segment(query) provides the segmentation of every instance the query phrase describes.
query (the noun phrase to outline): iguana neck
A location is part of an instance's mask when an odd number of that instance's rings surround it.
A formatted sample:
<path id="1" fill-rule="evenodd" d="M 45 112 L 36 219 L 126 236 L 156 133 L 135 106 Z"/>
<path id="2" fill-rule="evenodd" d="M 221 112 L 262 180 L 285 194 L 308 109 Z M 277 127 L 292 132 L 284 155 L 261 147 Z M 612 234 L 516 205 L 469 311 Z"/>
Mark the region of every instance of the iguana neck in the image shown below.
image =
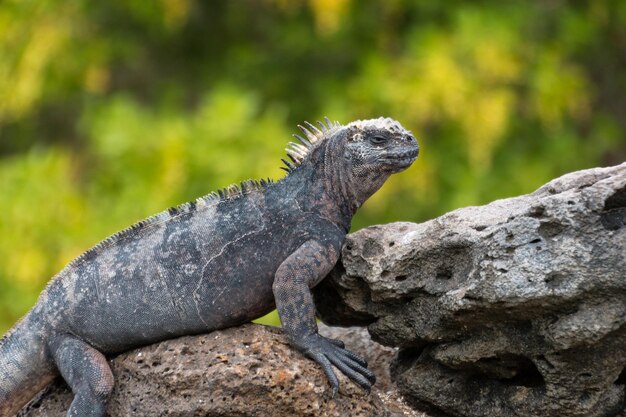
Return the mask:
<path id="1" fill-rule="evenodd" d="M 289 174 L 287 179 L 298 191 L 295 196 L 299 205 L 304 211 L 317 213 L 335 224 L 347 233 L 350 228 L 352 218 L 358 208 L 362 203 L 354 191 L 352 184 L 351 174 L 344 159 L 342 149 L 337 149 L 337 144 L 329 141 L 313 151 L 305 163 Z"/>

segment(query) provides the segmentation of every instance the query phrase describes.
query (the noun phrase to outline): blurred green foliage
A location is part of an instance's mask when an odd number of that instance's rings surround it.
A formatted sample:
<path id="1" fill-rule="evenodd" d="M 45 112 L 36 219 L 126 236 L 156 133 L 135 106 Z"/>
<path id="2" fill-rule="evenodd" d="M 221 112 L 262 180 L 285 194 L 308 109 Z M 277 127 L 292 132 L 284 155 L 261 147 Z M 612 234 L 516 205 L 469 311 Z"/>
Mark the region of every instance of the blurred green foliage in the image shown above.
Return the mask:
<path id="1" fill-rule="evenodd" d="M 354 221 L 354 228 L 397 220 L 422 221 L 458 207 L 529 192 L 551 178 L 572 170 L 622 162 L 626 157 L 626 2 L 618 0 L 576 1 L 477 1 L 391 0 L 383 2 L 347 0 L 272 0 L 212 1 L 174 0 L 106 2 L 51 0 L 5 0 L 0 3 L 0 293 L 0 332 L 6 329 L 30 307 L 48 280 L 73 258 L 103 238 L 141 218 L 246 178 L 280 178 L 279 158 L 297 123 L 327 116 L 342 122 L 384 115 L 394 117 L 415 133 L 422 148 L 420 159 L 408 171 L 391 179 L 363 208 Z"/>

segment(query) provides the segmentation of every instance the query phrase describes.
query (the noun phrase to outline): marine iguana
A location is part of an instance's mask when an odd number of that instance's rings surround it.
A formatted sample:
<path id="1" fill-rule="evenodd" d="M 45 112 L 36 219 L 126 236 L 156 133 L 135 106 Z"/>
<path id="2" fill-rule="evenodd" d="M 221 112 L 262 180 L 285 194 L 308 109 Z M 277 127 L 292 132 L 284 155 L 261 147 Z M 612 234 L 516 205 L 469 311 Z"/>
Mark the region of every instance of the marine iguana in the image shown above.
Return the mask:
<path id="1" fill-rule="evenodd" d="M 67 416 L 103 416 L 114 379 L 105 357 L 178 336 L 204 333 L 249 322 L 277 308 L 286 335 L 293 346 L 320 365 L 329 381 L 334 397 L 339 385 L 332 364 L 366 390 L 376 381 L 365 361 L 345 348 L 343 342 L 319 336 L 310 289 L 322 280 L 335 264 L 355 212 L 391 175 L 409 167 L 418 156 L 418 145 L 412 134 L 391 118 L 356 121 L 344 126 L 326 119 L 324 124 L 299 126 L 305 136 L 295 135 L 301 143 L 291 142 L 287 148 L 289 160 L 283 159 L 287 175 L 276 182 L 249 180 L 150 217 L 104 240 L 75 259 L 51 280 L 33 308 L 0 340 L 0 416 L 11 416 L 60 373 L 75 394 Z"/>

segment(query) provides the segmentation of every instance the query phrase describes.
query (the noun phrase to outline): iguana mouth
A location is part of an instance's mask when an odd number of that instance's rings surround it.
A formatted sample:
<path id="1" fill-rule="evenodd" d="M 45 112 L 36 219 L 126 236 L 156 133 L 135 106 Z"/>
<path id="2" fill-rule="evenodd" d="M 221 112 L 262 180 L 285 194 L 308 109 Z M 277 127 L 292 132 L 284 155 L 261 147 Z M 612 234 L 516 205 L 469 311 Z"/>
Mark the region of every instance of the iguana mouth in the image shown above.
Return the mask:
<path id="1" fill-rule="evenodd" d="M 405 168 L 412 164 L 417 158 L 419 152 L 419 148 L 415 148 L 401 152 L 394 153 L 390 155 L 387 155 L 380 160 L 383 162 L 395 166 Z"/>

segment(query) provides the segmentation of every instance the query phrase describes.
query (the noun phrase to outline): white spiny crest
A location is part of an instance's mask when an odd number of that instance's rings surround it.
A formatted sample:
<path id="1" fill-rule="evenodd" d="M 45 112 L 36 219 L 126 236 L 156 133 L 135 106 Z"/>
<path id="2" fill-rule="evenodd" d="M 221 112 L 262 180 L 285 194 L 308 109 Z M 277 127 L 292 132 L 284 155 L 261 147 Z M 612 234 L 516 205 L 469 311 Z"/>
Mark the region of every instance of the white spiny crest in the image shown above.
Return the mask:
<path id="1" fill-rule="evenodd" d="M 297 134 L 292 135 L 298 139 L 300 143 L 290 142 L 286 149 L 287 154 L 292 162 L 282 159 L 286 166 L 281 168 L 288 172 L 292 171 L 299 166 L 311 150 L 318 143 L 330 138 L 335 131 L 343 125 L 336 121 L 331 121 L 328 117 L 324 117 L 324 122 L 318 121 L 319 128 L 308 122 L 304 122 L 304 125 L 298 125 L 304 136 Z"/>
<path id="2" fill-rule="evenodd" d="M 294 142 L 289 142 L 288 146 L 286 150 L 288 154 L 296 164 L 300 164 L 307 154 L 309 148 Z"/>

